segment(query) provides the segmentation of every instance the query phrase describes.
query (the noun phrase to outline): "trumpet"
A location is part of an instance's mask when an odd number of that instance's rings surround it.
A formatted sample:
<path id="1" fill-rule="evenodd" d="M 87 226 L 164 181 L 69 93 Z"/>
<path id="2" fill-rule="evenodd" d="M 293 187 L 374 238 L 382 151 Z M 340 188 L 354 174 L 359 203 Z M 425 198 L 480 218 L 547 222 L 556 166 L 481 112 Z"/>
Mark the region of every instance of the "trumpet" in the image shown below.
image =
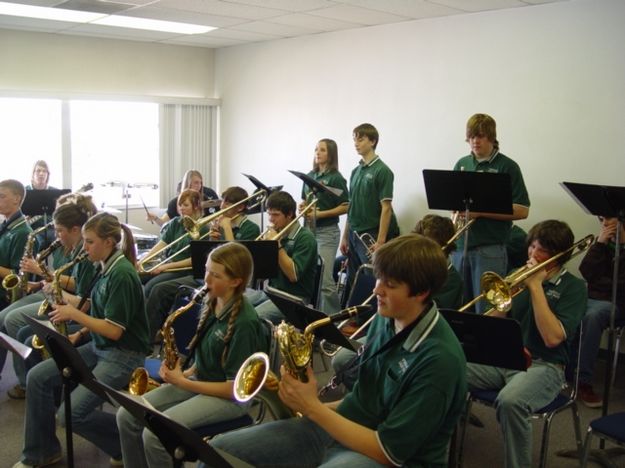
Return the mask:
<path id="1" fill-rule="evenodd" d="M 252 200 L 257 204 L 259 199 L 264 199 L 267 191 L 261 190 L 252 195 L 217 212 L 199 219 L 197 221 L 190 217 L 184 216 L 181 221 L 184 227 L 187 232 L 172 241 L 168 244 L 146 256 L 139 261 L 137 266 L 139 273 L 151 273 L 159 267 L 172 261 L 172 259 L 190 248 L 190 244 L 186 245 L 174 253 L 161 260 L 156 262 L 156 258 L 166 253 L 165 252 L 169 249 L 180 242 L 189 238 L 193 240 L 200 240 L 209 236 L 210 230 L 203 234 L 200 232 L 203 227 L 217 219 L 229 210 Z M 185 267 L 181 268 L 173 269 L 167 271 L 180 271 L 189 269 L 192 267 Z M 149 263 L 155 262 L 152 266 L 146 267 Z"/>
<path id="2" fill-rule="evenodd" d="M 302 382 L 308 382 L 306 371 L 312 360 L 314 332 L 317 328 L 355 316 L 372 307 L 367 305 L 360 305 L 345 309 L 338 313 L 313 322 L 306 327 L 303 333 L 298 332 L 294 326 L 282 321 L 276 329 L 275 335 L 281 357 L 288 373 Z M 257 396 L 267 403 L 275 419 L 282 419 L 294 416 L 293 412 L 282 403 L 274 390 L 277 386 L 278 378 L 270 369 L 269 358 L 265 353 L 259 352 L 252 355 L 244 361 L 235 378 L 233 391 L 235 399 L 240 402 L 246 402 Z"/>
<path id="3" fill-rule="evenodd" d="M 363 245 L 369 262 L 371 262 L 374 251 L 374 246 L 377 242 L 375 238 L 369 233 L 366 232 L 361 235 L 356 232 L 356 236 Z"/>
<path id="4" fill-rule="evenodd" d="M 569 248 L 532 267 L 524 266 L 504 278 L 494 272 L 488 271 L 483 274 L 480 280 L 480 287 L 481 293 L 459 309 L 461 313 L 479 301 L 484 299 L 494 307 L 485 314 L 489 315 L 495 311 L 502 312 L 507 312 L 512 308 L 512 298 L 525 289 L 524 281 L 542 269 L 552 264 L 562 257 L 569 256 L 568 260 L 588 250 L 594 241 L 595 237 L 593 234 L 587 236 L 575 243 Z"/>
<path id="5" fill-rule="evenodd" d="M 288 234 L 292 226 L 299 221 L 299 219 L 306 215 L 306 213 L 314 207 L 318 201 L 317 198 L 303 208 L 300 213 L 275 235 L 269 239 L 265 239 L 265 238 L 273 227 L 269 227 L 254 240 L 279 240 L 287 234 Z"/>

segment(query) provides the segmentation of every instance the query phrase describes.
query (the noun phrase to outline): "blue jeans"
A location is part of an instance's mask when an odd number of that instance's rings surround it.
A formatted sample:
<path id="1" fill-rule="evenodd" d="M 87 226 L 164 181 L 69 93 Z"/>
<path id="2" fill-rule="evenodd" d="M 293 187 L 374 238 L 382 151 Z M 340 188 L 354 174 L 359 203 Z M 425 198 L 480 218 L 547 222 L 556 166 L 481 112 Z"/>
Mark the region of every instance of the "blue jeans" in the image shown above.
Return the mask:
<path id="1" fill-rule="evenodd" d="M 336 289 L 336 285 L 332 273 L 334 263 L 340 240 L 340 231 L 337 224 L 319 227 L 316 228 L 316 237 L 318 248 L 318 252 L 323 260 L 324 268 L 321 290 L 321 302 L 317 308 L 330 316 L 340 310 L 339 298 Z"/>
<path id="2" fill-rule="evenodd" d="M 583 319 L 583 340 L 581 350 L 579 376 L 580 382 L 588 384 L 592 384 L 595 365 L 603 331 L 609 327 L 612 303 L 608 301 L 597 300 L 589 298 L 587 302 L 587 309 Z M 622 325 L 625 320 L 625 312 L 621 311 L 617 308 L 615 314 L 615 321 L 617 325 Z M 573 345 L 573 351 L 576 355 L 577 346 Z"/>
<path id="3" fill-rule="evenodd" d="M 31 369 L 27 376 L 26 397 L 26 407 L 22 461 L 27 464 L 36 465 L 61 452 L 61 445 L 55 434 L 55 422 L 54 389 L 62 386 L 62 379 L 53 359 L 47 359 Z M 114 414 L 95 409 L 103 403 L 100 398 L 85 387 L 79 385 L 71 393 L 73 431 L 91 442 L 109 455 L 115 458 L 121 458 L 121 448 Z M 76 349 L 97 380 L 119 389 L 126 385 L 133 370 L 144 362 L 143 353 L 117 349 L 98 350 L 92 342 Z M 64 424 L 64 405 L 62 404 L 57 413 L 60 423 Z"/>
<path id="4" fill-rule="evenodd" d="M 504 439 L 504 459 L 506 468 L 531 467 L 532 451 L 532 428 L 530 418 L 532 413 L 553 401 L 560 391 L 564 382 L 564 371 L 559 366 L 536 359 L 526 372 L 505 369 L 475 364 L 467 364 L 467 382 L 470 390 L 486 389 L 499 390 L 495 405 L 497 419 L 500 424 Z"/>
<path id="5" fill-rule="evenodd" d="M 223 434 L 214 439 L 210 444 L 259 468 L 264 467 L 281 467 L 298 468 L 309 467 L 340 468 L 345 467 L 370 468 L 385 466 L 366 456 L 348 449 L 340 445 L 325 431 L 306 417 L 279 420 Z M 198 467 L 207 468 L 201 462 Z"/>
<path id="6" fill-rule="evenodd" d="M 466 259 L 463 258 L 463 251 L 459 250 L 452 253 L 452 263 L 463 279 L 464 289 L 464 303 L 468 302 L 480 294 L 480 282 L 482 274 L 487 271 L 492 271 L 505 278 L 507 270 L 507 252 L 504 244 L 494 244 L 492 245 L 478 246 L 467 251 Z M 479 301 L 475 306 L 476 313 L 482 313 L 489 309 L 490 305 L 484 301 Z M 467 262 L 466 272 L 463 268 L 463 260 Z"/>
<path id="7" fill-rule="evenodd" d="M 24 297 L 17 301 L 9 305 L 0 311 L 0 331 L 4 332 L 15 338 L 15 336 L 8 333 L 5 323 L 7 316 L 12 312 L 30 304 L 40 304 L 45 298 L 42 292 L 37 292 Z M 0 346 L 0 373 L 2 370 L 6 360 L 7 352 L 6 348 Z"/>
<path id="8" fill-rule="evenodd" d="M 142 278 L 145 282 L 144 287 L 144 293 L 146 300 L 146 304 L 149 298 L 153 288 L 158 284 L 164 282 L 173 280 L 181 278 L 189 275 L 189 271 L 169 272 L 166 271 L 154 276 L 151 276 L 149 280 L 145 281 L 146 276 Z"/>
<path id="9" fill-rule="evenodd" d="M 143 396 L 155 409 L 163 412 L 172 419 L 185 425 L 192 429 L 198 428 L 208 424 L 234 419 L 246 413 L 248 405 L 242 405 L 230 400 L 206 395 L 197 394 L 169 384 L 165 384 Z M 133 468 L 162 467 L 173 467 L 173 462 L 171 457 L 157 437 L 138 420 L 123 408 L 117 411 L 117 425 L 119 429 L 124 465 Z"/>

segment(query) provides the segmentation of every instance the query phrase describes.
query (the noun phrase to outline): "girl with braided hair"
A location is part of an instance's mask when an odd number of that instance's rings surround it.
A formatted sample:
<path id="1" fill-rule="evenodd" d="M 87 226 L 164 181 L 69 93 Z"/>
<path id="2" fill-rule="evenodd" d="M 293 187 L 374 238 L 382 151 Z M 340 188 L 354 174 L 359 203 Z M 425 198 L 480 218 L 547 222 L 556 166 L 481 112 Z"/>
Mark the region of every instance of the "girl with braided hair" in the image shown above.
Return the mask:
<path id="1" fill-rule="evenodd" d="M 150 404 L 171 418 L 186 425 L 192 429 L 213 423 L 233 419 L 245 414 L 248 406 L 235 402 L 233 395 L 233 385 L 236 374 L 245 359 L 256 351 L 265 350 L 266 337 L 256 311 L 243 294 L 252 274 L 253 263 L 249 250 L 240 244 L 232 242 L 218 247 L 211 252 L 206 263 L 205 283 L 209 292 L 203 303 L 202 312 L 196 333 L 189 346 L 191 368 L 185 369 L 180 359 L 172 370 L 163 363 L 159 373 L 165 384 L 143 396 Z M 173 467 L 173 461 L 156 436 L 124 409 L 120 407 L 117 416 L 124 465 L 136 468 Z"/>

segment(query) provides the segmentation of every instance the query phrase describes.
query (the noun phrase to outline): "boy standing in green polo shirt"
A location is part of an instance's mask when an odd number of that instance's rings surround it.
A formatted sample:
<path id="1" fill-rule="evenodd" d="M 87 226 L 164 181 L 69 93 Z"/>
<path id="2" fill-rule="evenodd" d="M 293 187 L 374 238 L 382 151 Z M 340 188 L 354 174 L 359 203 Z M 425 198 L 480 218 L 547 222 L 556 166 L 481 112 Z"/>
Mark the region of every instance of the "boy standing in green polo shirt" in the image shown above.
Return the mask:
<path id="1" fill-rule="evenodd" d="M 304 417 L 280 420 L 218 436 L 211 444 L 255 466 L 380 466 L 446 466 L 449 442 L 456 423 L 463 409 L 466 396 L 465 357 L 457 338 L 430 298 L 444 283 L 447 273 L 447 263 L 439 244 L 415 233 L 395 239 L 377 249 L 373 261 L 377 283 L 374 291 L 378 301 L 378 312 L 368 333 L 367 346 L 361 358 L 357 381 L 352 392 L 341 401 L 324 404 L 317 397 L 317 381 L 310 367 L 307 372 L 308 382 L 302 383 L 283 370 L 279 390 L 280 399 L 293 410 L 301 413 Z"/>
<path id="2" fill-rule="evenodd" d="M 465 303 L 480 294 L 480 278 L 485 271 L 492 271 L 502 276 L 507 273 L 507 258 L 506 245 L 513 220 L 524 219 L 528 217 L 530 202 L 519 165 L 499 151 L 499 143 L 496 136 L 496 121 L 487 114 L 475 114 L 468 119 L 466 130 L 466 141 L 470 144 L 471 154 L 460 159 L 454 166 L 454 170 L 461 171 L 504 173 L 510 174 L 512 193 L 512 214 L 498 214 L 479 212 L 470 212 L 469 217 L 476 220 L 470 228 L 466 256 L 464 254 L 464 236 L 457 241 L 458 250 L 451 255 L 454 266 L 463 276 L 465 291 Z M 476 310 L 479 314 L 484 311 L 483 300 L 476 305 Z M 466 261 L 466 267 L 462 264 Z"/>
<path id="3" fill-rule="evenodd" d="M 363 264 L 371 262 L 370 258 L 372 253 L 389 240 L 400 234 L 396 218 L 392 208 L 394 174 L 375 152 L 379 139 L 379 134 L 376 128 L 368 123 L 364 123 L 353 129 L 353 138 L 356 150 L 362 159 L 357 167 L 351 173 L 349 190 L 350 194 L 350 199 L 347 219 L 341 241 L 340 248 L 341 252 L 348 257 L 348 288 L 355 275 L 356 271 Z M 363 236 L 373 238 L 374 243 L 367 249 L 359 238 Z"/>

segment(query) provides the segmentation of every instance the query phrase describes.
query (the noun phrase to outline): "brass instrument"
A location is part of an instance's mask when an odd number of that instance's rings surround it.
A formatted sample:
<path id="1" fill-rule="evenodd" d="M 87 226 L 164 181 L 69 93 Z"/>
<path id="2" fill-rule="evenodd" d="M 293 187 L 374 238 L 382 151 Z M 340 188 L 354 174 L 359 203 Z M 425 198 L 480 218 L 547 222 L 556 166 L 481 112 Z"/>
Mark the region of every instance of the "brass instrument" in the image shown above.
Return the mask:
<path id="1" fill-rule="evenodd" d="M 479 301 L 483 299 L 490 303 L 494 308 L 487 313 L 489 314 L 495 311 L 502 312 L 506 312 L 510 310 L 512 306 L 512 298 L 525 289 L 524 281 L 548 265 L 569 254 L 571 258 L 586 251 L 594 242 L 595 236 L 591 234 L 577 242 L 567 249 L 532 267 L 525 266 L 520 268 L 504 278 L 494 272 L 488 271 L 483 274 L 480 281 L 480 286 L 481 294 L 460 308 L 460 312 L 464 311 Z"/>
<path id="2" fill-rule="evenodd" d="M 454 226 L 455 231 L 454 235 L 450 238 L 442 248 L 444 253 L 448 255 L 452 249 L 452 247 L 458 238 L 459 238 L 473 225 L 477 218 L 473 218 L 467 221 L 466 218 L 459 216 L 459 212 L 455 212 L 452 216 L 452 222 Z"/>
<path id="3" fill-rule="evenodd" d="M 306 213 L 310 210 L 317 204 L 318 200 L 315 199 L 301 210 L 301 212 L 273 237 L 269 239 L 265 238 L 273 227 L 269 227 L 254 240 L 279 240 L 287 234 L 288 234 L 292 226 L 299 221 L 299 219 L 306 215 Z"/>
<path id="4" fill-rule="evenodd" d="M 16 274 L 12 272 L 5 276 L 2 281 L 2 285 L 4 289 L 10 292 L 11 298 L 11 304 L 26 295 L 28 283 L 28 273 L 23 272 L 20 268 L 20 271 Z M 22 257 L 23 258 L 32 258 L 36 240 L 36 236 L 41 232 L 54 224 L 51 222 L 34 230 L 28 234 Z"/>
<path id="5" fill-rule="evenodd" d="M 196 292 L 191 300 L 185 305 L 179 308 L 168 316 L 161 330 L 163 338 L 164 360 L 169 369 L 174 369 L 178 360 L 179 352 L 175 340 L 175 333 L 173 328 L 173 324 L 176 319 L 196 305 L 202 302 L 204 298 L 209 291 L 206 285 Z M 148 371 L 143 367 L 138 367 L 131 375 L 129 383 L 129 392 L 134 395 L 142 395 L 151 390 L 160 386 L 160 383 L 149 377 Z"/>
<path id="6" fill-rule="evenodd" d="M 57 268 L 54 272 L 52 283 L 52 292 L 50 295 L 46 294 L 46 297 L 39 307 L 37 315 L 40 317 L 46 316 L 54 305 L 58 305 L 65 304 L 63 297 L 63 291 L 60 279 L 63 274 L 72 268 L 77 264 L 89 258 L 87 252 L 83 251 L 72 260 Z M 44 355 L 44 359 L 48 357 L 43 344 L 37 335 L 33 335 L 31 344 L 33 348 L 39 350 Z M 61 322 L 57 324 L 52 323 L 56 331 L 66 336 L 68 335 L 66 322 Z"/>
<path id="7" fill-rule="evenodd" d="M 303 334 L 296 330 L 294 326 L 283 321 L 277 326 L 275 334 L 277 344 L 287 372 L 302 382 L 307 382 L 307 369 L 311 362 L 313 353 L 314 330 L 320 327 L 355 316 L 371 307 L 359 305 L 345 309 L 338 313 L 313 322 L 306 327 Z M 267 403 L 275 419 L 281 419 L 294 416 L 293 412 L 282 403 L 276 393 L 278 378 L 270 369 L 268 354 L 257 352 L 244 361 L 235 378 L 233 391 L 235 399 L 240 402 L 246 402 L 258 395 L 261 399 Z"/>
<path id="8" fill-rule="evenodd" d="M 321 340 L 319 344 L 320 349 L 325 355 L 329 357 L 333 357 L 337 354 L 341 347 L 329 343 L 325 340 Z M 355 340 L 370 324 L 374 318 L 375 318 L 376 314 L 374 314 L 366 320 L 363 324 L 348 337 L 349 340 Z M 365 299 L 361 305 L 364 306 L 368 304 L 376 297 L 376 293 L 372 293 L 367 299 Z M 345 324 L 349 322 L 349 318 L 340 323 L 337 327 L 340 330 Z"/>
<path id="9" fill-rule="evenodd" d="M 251 200 L 258 202 L 258 199 L 264 199 L 267 191 L 261 190 L 242 200 L 212 214 L 196 220 L 188 216 L 184 216 L 181 221 L 184 227 L 187 232 L 161 248 L 144 257 L 139 261 L 137 266 L 140 273 L 150 273 L 159 267 L 167 263 L 170 263 L 172 259 L 188 249 L 190 245 L 186 245 L 176 252 L 146 268 L 147 264 L 155 262 L 158 257 L 164 254 L 166 250 L 170 249 L 173 245 L 177 244 L 183 240 L 189 238 L 193 240 L 199 240 L 203 239 L 209 235 L 211 231 L 207 231 L 205 234 L 201 234 L 201 228 L 215 220 L 225 213 L 233 208 L 246 203 Z M 188 270 L 192 267 L 184 267 L 182 268 L 170 269 L 171 272 L 176 271 Z"/>
<path id="10" fill-rule="evenodd" d="M 370 234 L 365 232 L 361 235 L 356 232 L 356 236 L 363 245 L 369 262 L 371 262 L 374 251 L 374 246 L 377 242 L 375 238 Z"/>

